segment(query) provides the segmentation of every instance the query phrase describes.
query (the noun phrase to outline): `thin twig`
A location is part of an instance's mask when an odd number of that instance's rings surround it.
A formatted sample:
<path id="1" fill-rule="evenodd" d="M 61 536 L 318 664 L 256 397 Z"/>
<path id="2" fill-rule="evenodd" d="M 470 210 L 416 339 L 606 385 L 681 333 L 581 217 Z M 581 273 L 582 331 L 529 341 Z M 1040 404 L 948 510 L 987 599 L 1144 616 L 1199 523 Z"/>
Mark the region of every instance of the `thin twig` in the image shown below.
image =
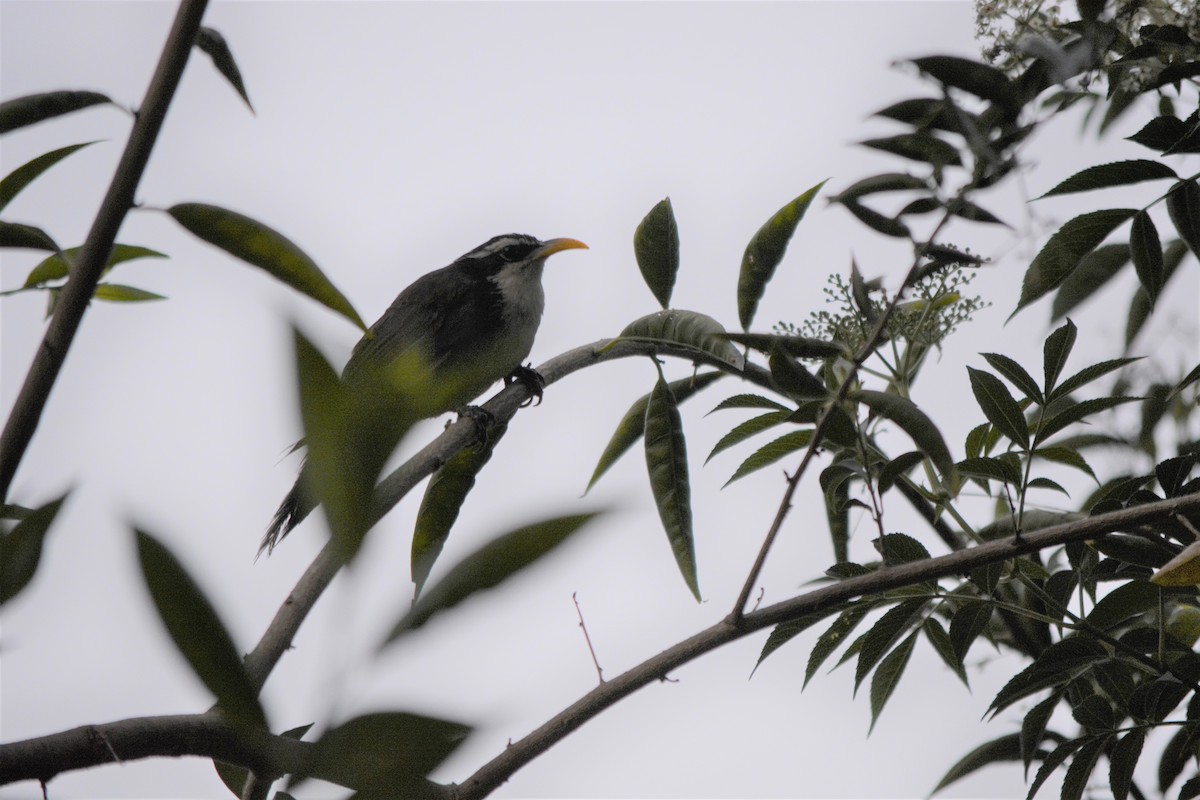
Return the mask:
<path id="1" fill-rule="evenodd" d="M 572 599 L 576 609 L 579 621 L 579 626 L 583 633 L 590 654 L 597 672 L 599 684 L 604 684 L 603 671 L 598 661 L 595 650 L 592 643 L 584 621 L 579 603 L 575 592 L 572 592 Z"/>
<path id="2" fill-rule="evenodd" d="M 115 239 L 126 214 L 133 206 L 136 191 L 197 36 L 208 0 L 182 0 L 155 71 L 108 190 L 59 298 L 55 311 L 0 437 L 0 499 L 6 499 L 14 476 L 35 431 L 52 389 L 111 252 Z"/>

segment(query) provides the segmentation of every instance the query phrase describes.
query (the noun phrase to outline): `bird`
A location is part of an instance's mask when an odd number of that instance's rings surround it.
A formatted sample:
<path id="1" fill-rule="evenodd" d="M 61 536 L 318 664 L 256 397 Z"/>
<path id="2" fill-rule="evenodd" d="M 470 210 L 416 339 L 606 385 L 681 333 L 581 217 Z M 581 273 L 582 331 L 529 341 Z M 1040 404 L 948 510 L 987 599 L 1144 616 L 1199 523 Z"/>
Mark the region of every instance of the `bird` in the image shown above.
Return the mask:
<path id="1" fill-rule="evenodd" d="M 570 249 L 587 249 L 586 243 L 570 238 L 539 239 L 523 233 L 495 236 L 444 267 L 425 274 L 403 290 L 355 346 L 342 372 L 342 384 L 363 391 L 378 387 L 380 375 L 392 383 L 379 395 L 395 400 L 398 387 L 408 423 L 450 412 L 472 413 L 469 403 L 497 381 L 519 380 L 529 385 L 534 396 L 541 396 L 541 376 L 522 364 L 529 354 L 544 310 L 543 267 L 550 255 Z M 314 509 L 317 503 L 306 483 L 305 467 L 275 513 L 260 544 L 258 554 L 268 553 Z M 385 401 L 373 411 L 385 416 L 390 412 Z"/>

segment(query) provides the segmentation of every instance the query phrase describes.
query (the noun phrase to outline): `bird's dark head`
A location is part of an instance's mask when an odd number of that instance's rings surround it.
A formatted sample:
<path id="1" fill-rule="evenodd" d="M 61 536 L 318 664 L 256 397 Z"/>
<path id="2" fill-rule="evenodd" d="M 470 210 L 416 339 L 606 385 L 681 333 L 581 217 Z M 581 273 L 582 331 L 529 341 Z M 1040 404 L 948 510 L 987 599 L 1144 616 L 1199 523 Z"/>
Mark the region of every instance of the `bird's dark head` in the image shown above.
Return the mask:
<path id="1" fill-rule="evenodd" d="M 540 280 L 540 267 L 550 255 L 567 249 L 586 248 L 585 244 L 574 239 L 562 238 L 543 241 L 527 234 L 505 234 L 494 237 L 461 257 L 456 261 L 480 277 L 494 278 L 504 273 L 515 277 L 517 272 L 524 272 L 526 267 L 535 267 L 531 276 Z"/>

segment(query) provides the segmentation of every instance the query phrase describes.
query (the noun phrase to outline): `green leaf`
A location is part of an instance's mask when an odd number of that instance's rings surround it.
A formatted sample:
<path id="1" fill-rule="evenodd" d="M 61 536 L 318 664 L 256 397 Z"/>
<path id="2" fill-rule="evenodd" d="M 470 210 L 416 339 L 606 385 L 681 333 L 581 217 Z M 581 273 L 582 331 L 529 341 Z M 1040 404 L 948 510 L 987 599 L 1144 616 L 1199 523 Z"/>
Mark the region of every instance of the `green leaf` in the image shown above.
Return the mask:
<path id="1" fill-rule="evenodd" d="M 1132 580 L 1118 587 L 1107 594 L 1096 603 L 1086 618 L 1089 624 L 1099 631 L 1109 631 L 1136 617 L 1157 611 L 1163 590 L 1148 581 L 1140 580 Z"/>
<path id="2" fill-rule="evenodd" d="M 889 533 L 871 543 L 881 555 L 887 564 L 893 566 L 900 564 L 927 560 L 932 557 L 927 548 L 916 539 L 906 534 L 900 533 Z"/>
<path id="3" fill-rule="evenodd" d="M 27 288 L 40 286 L 50 281 L 64 279 L 68 276 L 71 269 L 83 247 L 72 247 L 45 258 L 30 271 L 23 285 Z M 116 243 L 113 247 L 103 272 L 106 273 L 121 263 L 142 258 L 167 258 L 166 254 L 146 247 Z"/>
<path id="4" fill-rule="evenodd" d="M 1077 267 L 1063 283 L 1055 294 L 1052 305 L 1052 320 L 1060 319 L 1100 289 L 1132 259 L 1128 244 L 1115 243 L 1100 246 L 1084 257 Z"/>
<path id="5" fill-rule="evenodd" d="M 705 461 L 706 464 L 717 454 L 744 441 L 761 432 L 786 422 L 791 418 L 791 411 L 772 411 L 744 421 L 736 426 L 722 437 L 712 449 Z"/>
<path id="6" fill-rule="evenodd" d="M 803 429 L 788 433 L 764 445 L 743 461 L 722 487 L 727 487 L 732 483 L 777 461 L 789 454 L 809 446 L 812 438 L 812 429 Z"/>
<path id="7" fill-rule="evenodd" d="M 0 181 L 0 210 L 7 206 L 16 195 L 44 172 L 68 156 L 81 149 L 97 142 L 92 141 L 59 148 L 32 159 L 10 173 Z"/>
<path id="8" fill-rule="evenodd" d="M 254 109 L 248 97 L 241 74 L 225 39 L 220 33 L 212 28 L 203 26 L 199 28 L 195 45 L 203 52 L 210 56 L 219 73 L 229 82 L 253 113 Z"/>
<path id="9" fill-rule="evenodd" d="M 949 638 L 959 661 L 963 661 L 975 640 L 988 628 L 993 614 L 993 608 L 990 602 L 984 601 L 966 603 L 955 612 L 951 620 L 949 631 Z"/>
<path id="10" fill-rule="evenodd" d="M 879 494 L 883 494 L 893 487 L 895 483 L 902 475 L 906 475 L 911 469 L 921 463 L 925 456 L 920 451 L 910 451 L 888 461 L 881 469 L 877 481 Z"/>
<path id="11" fill-rule="evenodd" d="M 652 391 L 646 408 L 645 429 L 645 454 L 650 484 L 662 524 L 682 576 L 697 601 L 701 600 L 698 583 L 690 501 L 690 490 L 685 439 L 676 401 L 660 371 L 658 381 Z"/>
<path id="12" fill-rule="evenodd" d="M 1082 737 L 1061 744 L 1052 751 L 1043 760 L 1031 783 L 1026 796 L 1027 800 L 1033 800 L 1037 792 L 1048 778 L 1053 774 L 1062 763 L 1080 748 L 1084 741 Z"/>
<path id="13" fill-rule="evenodd" d="M 1064 778 L 1060 796 L 1060 800 L 1080 800 L 1087 786 L 1088 781 L 1099 759 L 1112 736 L 1110 733 L 1089 738 L 1076 752 Z"/>
<path id="14" fill-rule="evenodd" d="M 464 502 L 475 483 L 477 475 L 490 459 L 499 441 L 507 430 L 507 423 L 497 423 L 488 429 L 486 440 L 481 446 L 464 448 L 456 453 L 434 473 L 425 491 L 416 519 L 411 547 L 410 561 L 412 578 L 415 585 L 414 598 L 418 597 L 445 542 Z"/>
<path id="15" fill-rule="evenodd" d="M 853 398 L 870 408 L 873 412 L 890 420 L 900 427 L 935 466 L 945 482 L 952 485 L 957 479 L 953 459 L 941 434 L 934 422 L 911 401 L 898 395 L 870 390 L 862 390 L 852 393 Z"/>
<path id="16" fill-rule="evenodd" d="M 558 547 L 598 514 L 586 513 L 549 519 L 505 533 L 467 556 L 451 568 L 441 580 L 423 593 L 408 613 L 398 621 L 384 641 L 385 645 L 426 624 L 432 617 L 457 605 L 471 596 L 491 588 L 535 563 Z"/>
<path id="17" fill-rule="evenodd" d="M 255 690 L 245 672 L 239 652 L 212 605 L 199 587 L 167 548 L 150 534 L 135 530 L 139 561 L 144 579 L 158 613 L 175 645 L 207 688 L 215 695 L 223 713 L 233 720 L 257 728 L 266 728 L 266 720 Z"/>
<path id="18" fill-rule="evenodd" d="M 818 400 L 826 398 L 829 392 L 824 383 L 796 360 L 777 350 L 770 355 L 769 366 L 773 383 L 783 393 L 796 400 Z"/>
<path id="19" fill-rule="evenodd" d="M 1011 486 L 1018 486 L 1021 481 L 1019 466 L 1015 465 L 1011 459 L 991 457 L 975 457 L 962 460 L 955 465 L 959 473 L 967 477 L 985 480 L 996 480 Z"/>
<path id="20" fill-rule="evenodd" d="M 793 620 L 781 623 L 772 630 L 760 653 L 755 669 L 770 655 L 789 641 L 821 620 L 838 611 L 837 607 L 810 613 Z"/>
<path id="21" fill-rule="evenodd" d="M 1052 196 L 1132 184 L 1144 181 L 1169 178 L 1178 179 L 1177 175 L 1173 169 L 1157 161 L 1138 159 L 1102 164 L 1087 168 L 1066 179 L 1047 192 L 1036 199 L 1042 199 Z"/>
<path id="22" fill-rule="evenodd" d="M 625 327 L 618 338 L 648 341 L 661 341 L 693 348 L 740 371 L 745 367 L 745 357 L 728 341 L 720 336 L 726 332 L 722 325 L 714 319 L 702 313 L 682 310 L 662 310 L 635 320 Z"/>
<path id="23" fill-rule="evenodd" d="M 916 630 L 886 656 L 881 661 L 873 676 L 870 689 L 871 723 L 869 730 L 873 730 L 879 716 L 898 683 L 911 656 L 918 635 L 921 631 Z"/>
<path id="24" fill-rule="evenodd" d="M 1075 391 L 1105 375 L 1141 359 L 1139 357 L 1108 360 L 1086 367 L 1065 380 L 1052 391 L 1047 401 L 1051 402 L 1068 396 Z"/>
<path id="25" fill-rule="evenodd" d="M 1133 773 L 1141 754 L 1147 732 L 1145 728 L 1134 728 L 1124 735 L 1108 753 L 1110 763 L 1109 782 L 1114 800 L 1126 800 L 1132 785 Z"/>
<path id="26" fill-rule="evenodd" d="M 837 648 L 841 646 L 874 606 L 874 602 L 864 601 L 842 612 L 829 628 L 820 635 L 809 656 L 806 668 L 803 686 L 806 687 L 819 668 Z"/>
<path id="27" fill-rule="evenodd" d="M 1196 257 L 1200 259 L 1200 184 L 1195 180 L 1180 182 L 1167 195 L 1166 203 L 1169 216 L 1181 238 L 1188 246 Z"/>
<path id="28" fill-rule="evenodd" d="M 889 217 L 854 200 L 845 200 L 840 203 L 845 208 L 864 224 L 881 234 L 897 238 L 911 238 L 910 230 L 906 224 L 897 218 Z"/>
<path id="29" fill-rule="evenodd" d="M 1014 314 L 1062 284 L 1079 265 L 1083 258 L 1101 244 L 1110 233 L 1136 213 L 1136 209 L 1109 209 L 1082 214 L 1065 223 L 1046 243 L 1031 264 L 1024 277 L 1020 299 Z"/>
<path id="30" fill-rule="evenodd" d="M 1060 412 L 1043 423 L 1039 432 L 1039 442 L 1047 439 L 1064 428 L 1089 416 L 1115 407 L 1124 403 L 1139 401 L 1141 397 L 1107 397 L 1086 400 L 1071 406 Z"/>
<path id="31" fill-rule="evenodd" d="M 44 250 L 55 252 L 61 249 L 57 243 L 42 229 L 34 226 L 18 223 L 13 223 L 0 220 L 0 248 L 22 248 Z"/>
<path id="32" fill-rule="evenodd" d="M 959 658 L 945 629 L 937 619 L 931 616 L 925 620 L 923 627 L 926 638 L 945 664 L 957 675 L 964 685 L 969 689 L 969 679 L 963 662 Z"/>
<path id="33" fill-rule="evenodd" d="M 948 108 L 946 101 L 940 98 L 911 98 L 894 104 L 877 112 L 872 116 L 878 116 L 902 122 L 918 129 L 932 128 L 960 134 L 964 133 L 963 117 L 973 125 L 979 121 L 976 115 L 962 109 Z"/>
<path id="34" fill-rule="evenodd" d="M 1028 711 L 1022 721 L 1020 736 L 1020 743 L 1021 759 L 1027 771 L 1036 755 L 1042 742 L 1046 737 L 1046 728 L 1053 713 L 1061 701 L 1063 694 L 1059 691 L 1055 691 Z"/>
<path id="35" fill-rule="evenodd" d="M 840 343 L 811 337 L 786 335 L 743 333 L 725 333 L 722 338 L 764 353 L 778 351 L 794 358 L 807 359 L 821 359 L 842 356 L 853 359 L 853 353 Z"/>
<path id="36" fill-rule="evenodd" d="M 165 296 L 127 285 L 108 283 L 99 283 L 92 296 L 96 299 L 111 302 L 141 302 L 167 299 Z"/>
<path id="37" fill-rule="evenodd" d="M 884 173 L 859 180 L 835 196 L 829 198 L 829 202 L 842 202 L 846 200 L 855 200 L 861 197 L 882 192 L 924 190 L 928 190 L 929 186 L 924 179 L 904 173 Z"/>
<path id="38" fill-rule="evenodd" d="M 1044 390 L 1047 396 L 1051 395 L 1064 366 L 1070 354 L 1077 337 L 1077 328 L 1071 320 L 1067 319 L 1066 323 L 1051 333 L 1044 342 L 1044 369 L 1045 383 Z"/>
<path id="39" fill-rule="evenodd" d="M 420 796 L 424 778 L 458 748 L 472 731 L 471 727 L 460 723 L 402 712 L 367 714 L 350 720 L 326 732 L 314 745 L 312 773 L 326 780 L 357 789 L 365 796 Z"/>
<path id="40" fill-rule="evenodd" d="M 1004 355 L 993 353 L 981 353 L 985 360 L 999 373 L 1025 394 L 1030 399 L 1040 404 L 1044 403 L 1043 395 L 1041 390 L 1032 377 L 1018 362 Z"/>
<path id="41" fill-rule="evenodd" d="M 866 677 L 893 645 L 912 625 L 923 623 L 927 601 L 923 598 L 915 598 L 902 601 L 884 613 L 862 637 L 862 644 L 856 665 L 855 692 Z"/>
<path id="42" fill-rule="evenodd" d="M 1008 224 L 989 211 L 967 200 L 959 199 L 956 203 L 952 204 L 951 209 L 954 214 L 963 219 L 986 224 L 996 224 L 1011 228 Z M 969 256 L 965 259 L 977 263 L 982 263 L 982 259 L 977 256 L 971 257 Z"/>
<path id="43" fill-rule="evenodd" d="M 166 212 L 192 234 L 250 264 L 263 269 L 279 280 L 347 318 L 365 332 L 367 327 L 350 303 L 306 254 L 280 233 L 244 215 L 212 205 L 199 203 L 185 203 L 172 206 Z"/>
<path id="44" fill-rule="evenodd" d="M 1130 248 L 1135 269 L 1142 286 L 1146 291 L 1152 304 L 1156 300 L 1164 279 L 1163 251 L 1157 230 L 1148 214 L 1144 210 L 1138 212 L 1134 217 L 1131 229 Z"/>
<path id="45" fill-rule="evenodd" d="M 738 394 L 723 400 L 709 412 L 710 414 L 720 410 L 736 408 L 779 410 L 787 410 L 786 406 L 774 400 L 761 395 L 751 394 Z M 1200 379 L 1200 365 L 1195 370 L 1198 379 Z"/>
<path id="46" fill-rule="evenodd" d="M 822 181 L 797 197 L 779 210 L 756 232 L 747 245 L 743 257 L 739 274 L 737 296 L 739 320 L 744 330 L 748 330 L 766 286 L 784 255 L 788 245 L 799 223 L 813 200 L 827 181 Z"/>
<path id="47" fill-rule="evenodd" d="M 1015 761 L 1020 758 L 1018 734 L 1006 734 L 998 738 L 982 744 L 964 756 L 946 772 L 931 793 L 935 794 L 955 782 L 985 767 L 995 764 Z"/>
<path id="48" fill-rule="evenodd" d="M 9 532 L 0 537 L 0 605 L 6 603 L 24 589 L 35 575 L 42 553 L 45 537 L 68 495 L 64 495 L 38 508 L 27 515 Z"/>
<path id="49" fill-rule="evenodd" d="M 645 425 L 646 408 L 651 395 L 647 393 L 633 403 L 619 423 L 598 462 L 585 490 L 585 495 L 611 466 L 643 436 Z M 691 377 L 671 382 L 669 387 L 678 405 L 726 374 L 718 371 L 699 374 Z M 764 398 L 759 399 L 775 404 L 772 406 L 782 410 L 784 406 Z M 724 406 L 724 401 L 718 408 L 734 406 Z M 755 397 L 749 394 L 740 397 Z"/>
<path id="50" fill-rule="evenodd" d="M 0 135 L 48 119 L 102 103 L 113 103 L 106 95 L 89 91 L 55 91 L 24 96 L 0 103 Z"/>
<path id="51" fill-rule="evenodd" d="M 217 775 L 234 796 L 240 798 L 244 787 L 251 773 L 246 768 L 215 760 L 213 764 Z M 301 741 L 306 732 L 312 728 L 314 724 L 310 723 L 284 732 L 279 736 Z M 291 796 L 283 792 L 275 792 L 272 796 L 272 800 L 294 800 Z"/>
<path id="52" fill-rule="evenodd" d="M 678 230 L 669 197 L 665 198 L 652 208 L 636 228 L 633 241 L 636 260 L 646 284 L 664 309 L 668 309 L 680 262 Z"/>
<path id="53" fill-rule="evenodd" d="M 1148 319 L 1152 310 L 1149 296 L 1140 286 L 1130 303 L 1130 308 L 1127 321 L 1125 346 L 1127 350 Z M 1188 252 L 1188 247 L 1182 240 L 1174 240 L 1165 248 L 1163 256 L 1164 264 L 1164 285 L 1168 283 L 1183 258 Z"/>
<path id="54" fill-rule="evenodd" d="M 1003 71 L 995 67 L 967 58 L 940 55 L 912 59 L 913 63 L 921 70 L 943 84 L 961 89 L 982 99 L 995 103 L 1014 116 L 1021 103 L 1016 88 Z"/>
<path id="55" fill-rule="evenodd" d="M 1098 483 L 1098 479 L 1090 466 L 1080 453 L 1075 448 L 1064 446 L 1049 446 L 1036 448 L 1031 455 L 1053 462 L 1072 467 L 1082 471 Z"/>
<path id="56" fill-rule="evenodd" d="M 1038 488 L 1052 490 L 1069 497 L 1070 493 L 1060 484 L 1049 478 L 1043 477 L 1034 477 L 1026 485 L 1027 489 L 1034 489 Z"/>
<path id="57" fill-rule="evenodd" d="M 917 132 L 867 140 L 859 142 L 864 146 L 912 160 L 928 163 L 940 168 L 948 165 L 961 166 L 962 162 L 957 149 L 947 142 L 929 133 Z"/>

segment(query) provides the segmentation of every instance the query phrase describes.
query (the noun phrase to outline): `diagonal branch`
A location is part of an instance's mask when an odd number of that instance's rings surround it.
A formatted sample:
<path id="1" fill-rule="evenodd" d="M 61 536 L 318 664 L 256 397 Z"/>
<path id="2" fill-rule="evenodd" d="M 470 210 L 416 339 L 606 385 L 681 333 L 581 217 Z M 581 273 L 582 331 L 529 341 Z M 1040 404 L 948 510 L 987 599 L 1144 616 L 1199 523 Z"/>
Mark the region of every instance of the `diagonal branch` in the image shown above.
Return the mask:
<path id="1" fill-rule="evenodd" d="M 136 191 L 196 38 L 207 0 L 182 0 L 159 61 L 108 190 L 60 297 L 55 311 L 0 437 L 0 501 L 6 500 L 14 476 L 35 431 L 50 394 L 106 263 L 125 215 L 133 206 Z"/>

